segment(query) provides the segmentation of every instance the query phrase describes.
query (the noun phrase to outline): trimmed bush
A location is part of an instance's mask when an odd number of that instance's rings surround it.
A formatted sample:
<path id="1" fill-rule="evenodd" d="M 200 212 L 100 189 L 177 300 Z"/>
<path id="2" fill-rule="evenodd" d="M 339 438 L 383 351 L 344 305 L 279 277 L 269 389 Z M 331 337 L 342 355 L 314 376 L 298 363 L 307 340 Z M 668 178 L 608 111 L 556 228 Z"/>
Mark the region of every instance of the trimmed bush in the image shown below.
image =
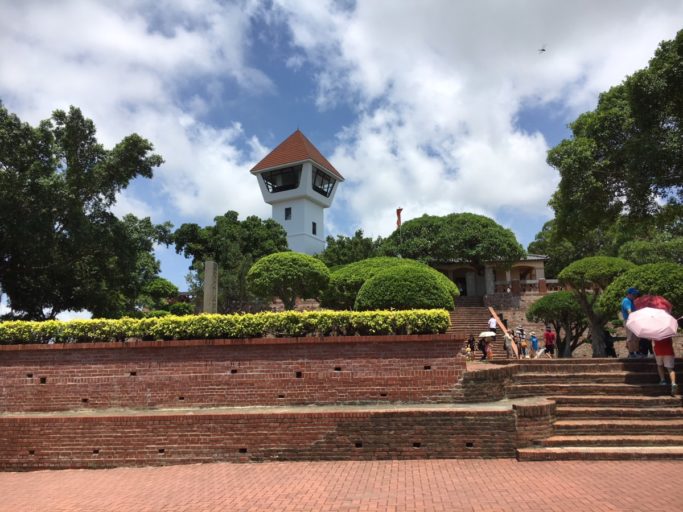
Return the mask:
<path id="1" fill-rule="evenodd" d="M 683 265 L 672 263 L 654 263 L 636 267 L 628 271 L 613 281 L 600 297 L 598 304 L 599 308 L 610 314 L 616 315 L 619 309 L 621 300 L 625 295 L 626 290 L 631 287 L 637 288 L 642 294 L 661 295 L 668 299 L 674 307 L 673 314 L 677 317 L 683 315 Z"/>
<path id="2" fill-rule="evenodd" d="M 333 309 L 353 309 L 359 291 L 366 281 L 381 272 L 398 267 L 406 267 L 426 269 L 433 274 L 453 299 L 459 295 L 459 290 L 453 282 L 440 272 L 416 260 L 392 257 L 376 257 L 349 264 L 337 269 L 331 274 L 329 285 L 322 297 L 322 306 Z"/>
<path id="3" fill-rule="evenodd" d="M 268 255 L 256 261 L 247 274 L 247 280 L 250 291 L 260 298 L 268 300 L 274 297 L 279 297 L 288 311 L 294 308 L 296 298 L 319 298 L 324 290 L 328 285 L 330 274 L 326 265 L 321 261 L 311 256 L 294 252 L 281 252 Z"/>
<path id="4" fill-rule="evenodd" d="M 131 318 L 33 322 L 21 321 L 0 322 L 0 344 L 57 343 L 121 341 L 129 338 L 164 339 L 206 339 L 354 335 L 430 334 L 444 333 L 450 324 L 448 312 L 441 310 L 414 310 L 410 311 L 369 311 L 365 312 L 329 311 L 266 313 L 234 315 L 198 315 L 135 319 Z"/>
<path id="5" fill-rule="evenodd" d="M 388 309 L 425 309 L 440 308 L 452 310 L 454 306 L 453 298 L 447 289 L 432 270 L 416 266 L 408 265 L 406 266 L 399 266 L 382 271 L 367 280 L 360 289 L 355 300 L 354 309 L 359 310 Z"/>
<path id="6" fill-rule="evenodd" d="M 195 310 L 194 305 L 189 303 L 183 302 L 177 302 L 170 305 L 168 309 L 170 313 L 177 316 L 181 316 L 194 314 Z"/>

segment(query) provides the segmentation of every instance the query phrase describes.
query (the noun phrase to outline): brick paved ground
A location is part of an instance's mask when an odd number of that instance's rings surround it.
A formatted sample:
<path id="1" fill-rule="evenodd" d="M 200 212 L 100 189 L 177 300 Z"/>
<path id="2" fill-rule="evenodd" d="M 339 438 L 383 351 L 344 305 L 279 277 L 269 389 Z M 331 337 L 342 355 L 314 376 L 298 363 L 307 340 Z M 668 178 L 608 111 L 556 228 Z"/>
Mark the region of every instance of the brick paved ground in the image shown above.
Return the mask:
<path id="1" fill-rule="evenodd" d="M 683 511 L 683 462 L 542 462 L 522 463 L 506 460 L 463 460 L 215 464 L 132 469 L 47 471 L 28 473 L 0 473 L 0 511 L 24 512 L 33 511 L 232 511 L 457 511 L 538 511 L 549 512 L 572 511 Z"/>

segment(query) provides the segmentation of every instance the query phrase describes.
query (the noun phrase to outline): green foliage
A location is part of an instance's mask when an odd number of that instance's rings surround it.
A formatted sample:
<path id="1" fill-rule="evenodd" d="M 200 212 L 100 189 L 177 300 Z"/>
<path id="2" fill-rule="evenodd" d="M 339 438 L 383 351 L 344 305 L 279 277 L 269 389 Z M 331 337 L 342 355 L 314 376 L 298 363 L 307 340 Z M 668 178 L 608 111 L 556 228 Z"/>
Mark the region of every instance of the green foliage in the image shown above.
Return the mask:
<path id="1" fill-rule="evenodd" d="M 601 292 L 616 278 L 627 271 L 635 267 L 633 263 L 620 258 L 601 256 L 594 256 L 581 259 L 569 265 L 559 273 L 559 278 L 563 283 L 571 285 L 572 289 L 579 294 L 584 294 L 590 292 Z"/>
<path id="2" fill-rule="evenodd" d="M 158 264 L 152 255 L 153 244 L 161 241 L 169 226 L 153 226 L 148 219 L 139 220 L 132 215 L 120 220 L 109 211 L 119 193 L 136 177 L 152 177 L 152 170 L 163 162 L 160 156 L 152 153 L 152 144 L 135 134 L 125 137 L 109 151 L 97 142 L 94 123 L 83 116 L 79 109 L 71 107 L 68 112 L 56 110 L 50 120 L 43 121 L 35 128 L 23 122 L 0 104 L 0 287 L 8 296 L 12 310 L 25 317 L 35 319 L 54 318 L 60 311 L 88 309 L 96 316 L 115 316 L 133 308 L 136 297 L 148 278 L 158 272 Z"/>
<path id="3" fill-rule="evenodd" d="M 458 213 L 441 217 L 425 215 L 405 222 L 401 228 L 401 232 L 395 231 L 382 244 L 380 251 L 384 255 L 399 256 L 415 259 L 428 264 L 452 261 L 465 262 L 478 266 L 486 262 L 514 262 L 525 256 L 524 248 L 519 244 L 511 230 L 502 227 L 490 218 L 470 213 Z"/>
<path id="4" fill-rule="evenodd" d="M 433 270 L 416 266 L 404 265 L 387 269 L 379 272 L 365 282 L 360 289 L 355 300 L 354 309 L 359 310 L 392 309 L 424 309 L 441 308 L 450 310 L 454 309 L 454 302 L 449 290 Z"/>
<path id="5" fill-rule="evenodd" d="M 170 303 L 178 297 L 179 290 L 173 283 L 163 278 L 157 277 L 148 282 L 143 289 L 142 295 L 139 299 L 140 304 L 151 309 L 167 309 Z"/>
<path id="6" fill-rule="evenodd" d="M 617 278 L 636 266 L 632 263 L 620 258 L 603 256 L 594 256 L 575 261 L 560 272 L 559 279 L 565 284 L 570 285 L 572 292 L 581 306 L 589 322 L 593 339 L 593 357 L 605 357 L 604 331 L 603 327 L 609 318 L 605 311 L 598 307 L 600 294 Z"/>
<path id="7" fill-rule="evenodd" d="M 629 240 L 650 236 L 653 222 L 680 226 L 683 195 L 683 139 L 681 128 L 683 113 L 681 94 L 683 75 L 683 31 L 679 31 L 675 40 L 662 42 L 649 65 L 601 95 L 596 110 L 582 114 L 571 126 L 573 136 L 549 151 L 548 162 L 560 172 L 561 182 L 550 203 L 555 211 L 558 234 L 572 243 L 580 243 L 588 233 L 605 233 L 619 223 L 624 236 Z"/>
<path id="8" fill-rule="evenodd" d="M 265 256 L 254 263 L 247 275 L 247 280 L 250 291 L 260 298 L 267 300 L 273 297 L 279 297 L 283 302 L 285 309 L 290 310 L 294 308 L 296 298 L 319 298 L 323 290 L 327 287 L 330 277 L 329 270 L 323 262 L 309 255 L 291 252 L 281 252 Z"/>
<path id="9" fill-rule="evenodd" d="M 184 302 L 175 302 L 168 307 L 168 311 L 173 315 L 180 316 L 191 315 L 195 313 L 195 308 L 192 304 Z"/>
<path id="10" fill-rule="evenodd" d="M 328 235 L 326 241 L 326 249 L 317 256 L 330 268 L 347 264 L 373 257 L 377 255 L 378 248 L 382 242 L 381 238 L 374 239 L 363 236 L 363 231 L 359 229 L 355 233 L 353 237 L 338 235 L 336 239 Z"/>
<path id="11" fill-rule="evenodd" d="M 544 296 L 532 304 L 526 312 L 526 318 L 532 322 L 541 322 L 545 324 L 552 324 L 558 334 L 558 355 L 568 357 L 582 342 L 581 337 L 588 325 L 588 320 L 584 311 L 574 294 L 568 291 L 558 291 Z"/>
<path id="12" fill-rule="evenodd" d="M 651 263 L 656 263 L 671 262 L 683 264 L 683 237 L 675 237 L 669 239 L 641 240 L 632 241 L 625 244 L 619 249 L 619 256 L 632 262 L 639 265 Z"/>
<path id="13" fill-rule="evenodd" d="M 448 312 L 441 310 L 414 310 L 410 311 L 389 311 L 341 312 L 327 311 L 215 315 L 167 316 L 156 318 L 135 319 L 131 318 L 87 320 L 34 322 L 20 321 L 0 322 L 0 344 L 57 343 L 123 341 L 128 338 L 165 339 L 212 339 L 235 338 L 318 336 L 388 335 L 445 333 L 450 323 Z"/>
<path id="14" fill-rule="evenodd" d="M 287 250 L 286 231 L 273 219 L 264 220 L 252 215 L 241 222 L 238 218 L 238 212 L 229 211 L 223 215 L 215 218 L 213 226 L 201 227 L 196 224 L 184 224 L 172 234 L 177 252 L 193 259 L 190 274 L 188 278 L 191 293 L 201 301 L 202 295 L 204 261 L 210 259 L 218 263 L 218 311 L 243 311 L 254 302 L 255 298 L 248 290 L 246 276 L 254 261 L 269 254 Z"/>
<path id="15" fill-rule="evenodd" d="M 353 309 L 359 291 L 366 281 L 382 271 L 398 267 L 408 267 L 426 269 L 434 275 L 453 298 L 459 295 L 458 287 L 444 275 L 428 266 L 417 261 L 405 258 L 381 257 L 376 257 L 349 264 L 335 270 L 331 275 L 329 285 L 322 298 L 322 305 L 327 308 L 338 309 Z"/>
<path id="16" fill-rule="evenodd" d="M 683 265 L 672 263 L 655 263 L 635 267 L 614 280 L 601 296 L 598 305 L 608 315 L 616 315 L 619 309 L 621 300 L 625 295 L 626 290 L 631 287 L 637 288 L 642 294 L 661 295 L 668 299 L 674 307 L 673 315 L 677 317 L 683 315 Z"/>

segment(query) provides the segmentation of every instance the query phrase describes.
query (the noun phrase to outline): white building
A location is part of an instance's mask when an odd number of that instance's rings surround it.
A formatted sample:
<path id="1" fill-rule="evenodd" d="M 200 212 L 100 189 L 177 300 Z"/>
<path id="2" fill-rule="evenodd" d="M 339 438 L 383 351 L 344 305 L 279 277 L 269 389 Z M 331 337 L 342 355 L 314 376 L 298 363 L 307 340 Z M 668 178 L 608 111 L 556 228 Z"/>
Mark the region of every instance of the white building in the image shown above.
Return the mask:
<path id="1" fill-rule="evenodd" d="M 324 210 L 331 205 L 339 182 L 345 181 L 342 176 L 304 135 L 301 131 L 297 130 L 252 168 L 250 172 L 256 176 L 265 202 L 272 206 L 272 217 L 286 229 L 289 248 L 295 251 L 312 255 L 323 251 L 325 247 Z"/>

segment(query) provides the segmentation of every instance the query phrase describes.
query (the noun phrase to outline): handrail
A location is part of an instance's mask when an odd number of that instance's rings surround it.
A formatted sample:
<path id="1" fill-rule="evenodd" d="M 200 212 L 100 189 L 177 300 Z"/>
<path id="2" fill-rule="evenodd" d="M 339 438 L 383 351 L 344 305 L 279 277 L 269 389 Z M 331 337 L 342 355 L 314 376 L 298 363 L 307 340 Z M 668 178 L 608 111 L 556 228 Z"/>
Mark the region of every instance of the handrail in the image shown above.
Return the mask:
<path id="1" fill-rule="evenodd" d="M 503 332 L 504 336 L 508 337 L 511 343 L 512 348 L 515 355 L 515 358 L 519 359 L 519 353 L 518 349 L 514 340 L 514 336 L 510 335 L 510 334 L 504 324 L 500 319 L 495 311 L 490 305 L 488 308 L 489 311 L 496 321 L 498 326 L 499 326 Z"/>

